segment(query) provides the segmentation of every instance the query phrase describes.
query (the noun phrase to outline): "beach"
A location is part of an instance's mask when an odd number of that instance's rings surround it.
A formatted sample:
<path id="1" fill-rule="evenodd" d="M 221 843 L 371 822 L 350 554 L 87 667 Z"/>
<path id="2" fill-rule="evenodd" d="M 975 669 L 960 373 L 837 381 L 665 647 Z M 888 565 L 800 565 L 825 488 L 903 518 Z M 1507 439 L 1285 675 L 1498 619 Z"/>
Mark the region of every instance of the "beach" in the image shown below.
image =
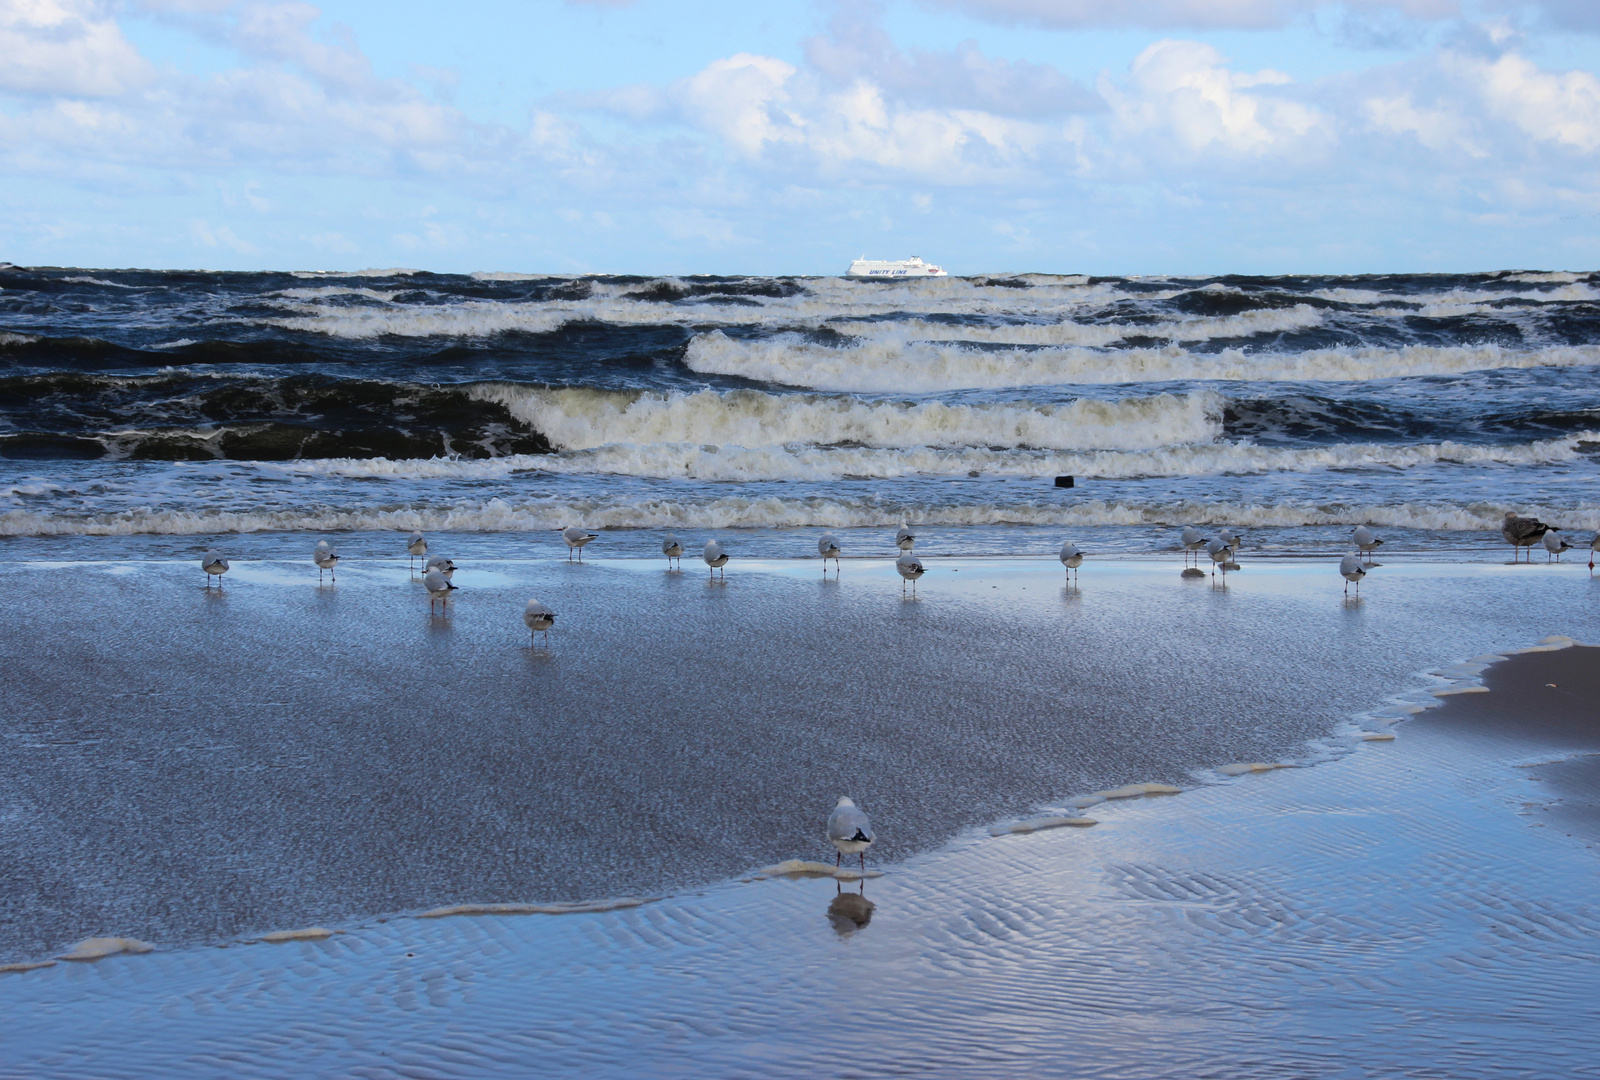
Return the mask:
<path id="1" fill-rule="evenodd" d="M 1572 780 L 1596 745 L 1593 650 L 1553 642 L 1504 666 L 1540 664 L 1501 688 L 1488 657 L 1592 624 L 1593 584 L 1584 567 L 1392 562 L 1370 572 L 1356 601 L 1325 563 L 1260 559 L 1222 583 L 1180 580 L 1175 559 L 1093 562 L 1073 589 L 1057 565 L 1034 559 L 932 559 L 914 600 L 884 559 L 849 560 L 825 581 L 816 561 L 733 561 L 725 586 L 652 560 L 498 559 L 462 565 L 450 616 L 432 616 L 403 559 L 341 565 L 338 585 L 319 587 L 309 562 L 237 560 L 221 591 L 201 589 L 196 566 L 159 560 L 14 564 L 3 575 L 31 633 L 6 639 L 6 696 L 7 860 L 6 962 L 40 963 L 84 938 L 129 937 L 155 950 L 0 975 L 6 1075 L 497 1075 L 533 1066 L 550 1075 L 1394 1075 L 1581 1075 L 1594 1050 L 1593 846 Z M 837 795 L 849 793 L 874 816 L 867 881 L 760 874 L 790 859 L 832 863 L 820 826 Z M 1527 685 L 1574 686 L 1568 709 L 1542 727 L 1523 724 Z M 549 649 L 532 646 L 519 614 L 530 593 L 560 612 Z M 434 908 L 516 904 L 540 913 L 416 918 Z M 1183 794 L 1083 799 L 1130 784 L 1169 785 Z M 259 941 L 314 926 L 335 932 L 317 940 Z M 1066 816 L 1099 823 L 1011 833 Z"/>

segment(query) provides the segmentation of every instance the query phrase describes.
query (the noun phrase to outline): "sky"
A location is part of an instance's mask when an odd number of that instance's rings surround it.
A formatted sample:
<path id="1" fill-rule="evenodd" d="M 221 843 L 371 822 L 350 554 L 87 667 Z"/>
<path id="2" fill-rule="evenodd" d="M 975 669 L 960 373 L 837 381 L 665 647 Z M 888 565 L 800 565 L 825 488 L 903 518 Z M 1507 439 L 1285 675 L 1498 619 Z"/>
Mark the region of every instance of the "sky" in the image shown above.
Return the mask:
<path id="1" fill-rule="evenodd" d="M 957 273 L 1367 273 L 1600 267 L 1600 0 L 875 0 L 762 3 L 745 0 L 466 0 L 454 5 L 392 0 L 0 0 L 0 262 L 93 267 L 758 274 L 841 274 L 852 258 L 927 258 Z"/>

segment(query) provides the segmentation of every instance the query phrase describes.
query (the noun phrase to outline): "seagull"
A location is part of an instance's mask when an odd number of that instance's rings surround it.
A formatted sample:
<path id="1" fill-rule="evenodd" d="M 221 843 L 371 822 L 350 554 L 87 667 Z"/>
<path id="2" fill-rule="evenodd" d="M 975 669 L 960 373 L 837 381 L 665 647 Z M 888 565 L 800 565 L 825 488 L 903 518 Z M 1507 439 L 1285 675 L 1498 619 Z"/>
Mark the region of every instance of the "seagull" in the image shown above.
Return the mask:
<path id="1" fill-rule="evenodd" d="M 1198 551 L 1209 542 L 1196 527 L 1190 526 L 1184 528 L 1181 537 L 1181 541 L 1186 553 L 1194 554 L 1198 562 Z M 1184 558 L 1187 566 L 1188 560 L 1188 554 Z"/>
<path id="2" fill-rule="evenodd" d="M 336 573 L 334 573 L 339 557 L 335 549 L 329 545 L 326 540 L 319 540 L 313 551 L 313 560 L 319 569 L 319 583 L 321 582 L 323 572 L 326 571 L 333 575 L 333 580 L 336 581 Z"/>
<path id="3" fill-rule="evenodd" d="M 1353 542 L 1360 553 L 1369 556 L 1374 552 L 1377 547 L 1382 545 L 1384 541 L 1373 533 L 1371 529 L 1364 525 L 1359 525 L 1353 531 Z"/>
<path id="4" fill-rule="evenodd" d="M 1561 554 L 1570 549 L 1571 545 L 1564 539 L 1556 535 L 1556 530 L 1553 529 L 1543 535 L 1542 542 L 1547 552 L 1547 563 L 1550 559 L 1550 555 L 1554 555 L 1558 561 Z"/>
<path id="5" fill-rule="evenodd" d="M 1597 532 L 1590 545 L 1591 555 L 1589 565 L 1589 569 L 1593 570 L 1595 565 L 1594 558 L 1594 552 L 1600 552 L 1600 532 Z"/>
<path id="6" fill-rule="evenodd" d="M 546 605 L 536 599 L 530 599 L 526 606 L 524 614 L 524 622 L 530 630 L 531 634 L 543 632 L 547 645 L 549 641 L 549 631 L 552 627 L 556 617 L 554 612 Z"/>
<path id="7" fill-rule="evenodd" d="M 1232 561 L 1234 553 L 1231 548 L 1220 540 L 1210 540 L 1205 548 L 1214 565 L 1212 573 L 1214 577 L 1216 570 L 1216 566 L 1220 565 L 1225 579 L 1227 571 L 1227 564 Z"/>
<path id="8" fill-rule="evenodd" d="M 447 612 L 448 594 L 458 588 L 441 572 L 437 570 L 429 570 L 423 577 L 422 582 L 430 598 L 430 614 L 432 614 L 434 604 L 439 603 Z"/>
<path id="9" fill-rule="evenodd" d="M 1514 562 L 1517 561 L 1517 548 L 1530 547 L 1539 542 L 1553 528 L 1534 518 L 1520 518 L 1514 511 L 1507 511 L 1502 524 L 1502 535 L 1514 548 Z"/>
<path id="10" fill-rule="evenodd" d="M 1230 528 L 1223 528 L 1218 531 L 1219 538 L 1236 554 L 1238 550 L 1242 547 L 1242 535 Z"/>
<path id="11" fill-rule="evenodd" d="M 706 543 L 703 553 L 703 558 L 714 575 L 716 570 L 725 567 L 729 559 L 728 555 L 723 552 L 715 539 Z M 725 579 L 725 568 L 722 575 Z"/>
<path id="12" fill-rule="evenodd" d="M 906 581 L 913 583 L 913 593 L 915 593 L 915 581 L 925 573 L 925 568 L 919 559 L 909 553 L 900 556 L 895 563 L 896 570 L 903 579 L 902 590 L 904 595 Z"/>
<path id="13" fill-rule="evenodd" d="M 662 551 L 668 560 L 670 569 L 674 559 L 679 560 L 679 566 L 681 570 L 681 558 L 683 551 L 683 547 L 676 537 L 670 534 L 662 541 Z"/>
<path id="14" fill-rule="evenodd" d="M 843 854 L 853 853 L 860 855 L 862 872 L 864 873 L 864 852 L 873 842 L 873 835 L 869 817 L 847 796 L 840 796 L 827 821 L 827 834 L 830 841 L 837 849 L 836 868 L 840 866 Z"/>
<path id="15" fill-rule="evenodd" d="M 831 532 L 826 532 L 818 541 L 818 549 L 824 564 L 824 572 L 826 572 L 826 562 L 830 557 L 834 560 L 838 569 L 841 549 L 836 539 Z"/>
<path id="16" fill-rule="evenodd" d="M 1346 579 L 1345 594 L 1349 595 L 1349 584 L 1354 582 L 1357 586 L 1357 592 L 1359 596 L 1359 584 L 1367 572 L 1362 560 L 1357 554 L 1353 553 L 1343 557 L 1340 564 L 1340 573 Z"/>
<path id="17" fill-rule="evenodd" d="M 414 571 L 415 558 L 426 555 L 428 548 L 427 540 L 420 531 L 413 531 L 407 541 L 407 550 L 411 558 L 411 565 Z"/>
<path id="18" fill-rule="evenodd" d="M 201 558 L 201 565 L 207 576 L 207 588 L 211 587 L 210 579 L 213 575 L 218 578 L 217 588 L 221 588 L 221 576 L 230 570 L 230 563 L 222 554 L 214 549 L 205 552 Z"/>
<path id="19" fill-rule="evenodd" d="M 425 574 L 431 571 L 437 571 L 448 579 L 452 578 L 456 568 L 453 560 L 441 555 L 437 555 L 427 561 L 424 570 Z"/>
<path id="20" fill-rule="evenodd" d="M 1081 566 L 1085 553 L 1069 541 L 1063 543 L 1059 553 L 1060 560 L 1068 570 L 1069 574 L 1075 571 Z"/>
<path id="21" fill-rule="evenodd" d="M 899 550 L 909 552 L 914 548 L 915 536 L 909 525 L 903 525 L 897 530 L 896 539 L 896 545 Z"/>
<path id="22" fill-rule="evenodd" d="M 597 538 L 598 534 L 587 532 L 579 527 L 569 527 L 563 531 L 562 536 L 569 549 L 569 562 L 573 551 L 577 549 L 579 556 L 579 561 L 582 561 L 581 549 L 589 542 Z"/>

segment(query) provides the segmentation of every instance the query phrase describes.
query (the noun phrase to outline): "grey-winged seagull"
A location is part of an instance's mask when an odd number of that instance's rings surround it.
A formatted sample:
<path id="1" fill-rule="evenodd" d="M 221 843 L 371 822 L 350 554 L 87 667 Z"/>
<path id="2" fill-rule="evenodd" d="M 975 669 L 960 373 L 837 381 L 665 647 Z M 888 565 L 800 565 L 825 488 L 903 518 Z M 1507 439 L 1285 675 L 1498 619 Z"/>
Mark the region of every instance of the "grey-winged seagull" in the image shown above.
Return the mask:
<path id="1" fill-rule="evenodd" d="M 1502 524 L 1502 537 L 1514 547 L 1514 562 L 1517 561 L 1517 552 L 1524 547 L 1530 548 L 1537 543 L 1553 528 L 1534 518 L 1521 517 L 1513 511 L 1507 511 Z"/>
<path id="2" fill-rule="evenodd" d="M 556 616 L 552 609 L 536 599 L 530 599 L 525 607 L 524 618 L 525 625 L 530 629 L 530 640 L 533 634 L 544 633 L 547 645 L 549 641 L 549 631 L 552 627 Z"/>
<path id="3" fill-rule="evenodd" d="M 675 536 L 669 534 L 662 540 L 662 551 L 669 564 L 669 570 L 672 566 L 673 560 L 677 558 L 681 570 L 681 558 L 684 548 Z"/>
<path id="4" fill-rule="evenodd" d="M 1349 584 L 1354 582 L 1357 586 L 1357 592 L 1359 596 L 1359 584 L 1366 574 L 1367 570 L 1360 556 L 1352 553 L 1343 557 L 1340 564 L 1340 573 L 1346 579 L 1345 592 L 1347 596 L 1349 592 Z"/>
<path id="5" fill-rule="evenodd" d="M 322 576 L 325 571 L 333 575 L 333 580 L 336 581 L 335 569 L 339 560 L 338 552 L 325 540 L 318 540 L 313 552 L 313 560 L 319 569 L 319 584 L 322 580 Z"/>
<path id="6" fill-rule="evenodd" d="M 588 532 L 582 528 L 574 527 L 569 527 L 562 532 L 562 536 L 569 550 L 569 562 L 575 549 L 578 553 L 579 561 L 582 561 L 582 548 L 588 543 L 597 538 L 598 534 Z"/>
<path id="7" fill-rule="evenodd" d="M 428 543 L 423 533 L 419 531 L 413 531 L 408 538 L 406 548 L 410 557 L 411 568 L 415 570 L 415 561 L 417 557 L 426 556 L 428 548 Z"/>
<path id="8" fill-rule="evenodd" d="M 1547 563 L 1552 555 L 1559 561 L 1560 555 L 1572 547 L 1565 539 L 1558 536 L 1556 530 L 1552 529 L 1544 534 L 1542 541 L 1543 545 L 1547 551 Z"/>
<path id="9" fill-rule="evenodd" d="M 1357 549 L 1361 554 L 1369 556 L 1374 552 L 1376 548 L 1384 543 L 1370 528 L 1364 525 L 1359 525 L 1353 530 L 1352 539 Z"/>
<path id="10" fill-rule="evenodd" d="M 902 588 L 903 595 L 905 590 L 905 582 L 911 582 L 915 593 L 915 583 L 926 571 L 924 564 L 914 555 L 907 553 L 900 556 L 895 563 L 896 570 L 903 579 Z"/>
<path id="11" fill-rule="evenodd" d="M 1189 526 L 1183 529 L 1181 536 L 1181 543 L 1186 553 L 1185 558 L 1185 564 L 1188 565 L 1189 554 L 1193 554 L 1197 564 L 1199 552 L 1209 541 L 1197 527 Z"/>
<path id="12" fill-rule="evenodd" d="M 207 576 L 206 588 L 211 586 L 210 578 L 215 575 L 218 579 L 217 588 L 221 588 L 221 576 L 230 570 L 230 563 L 219 551 L 212 549 L 205 552 L 201 558 L 201 565 Z"/>
<path id="13" fill-rule="evenodd" d="M 721 569 L 725 579 L 725 567 L 730 557 L 722 551 L 716 540 L 711 540 L 706 543 L 703 553 L 703 559 L 711 570 L 713 577 L 717 570 Z"/>
<path id="14" fill-rule="evenodd" d="M 1219 539 L 1209 541 L 1206 547 L 1207 552 L 1213 563 L 1213 577 L 1216 572 L 1216 568 L 1220 565 L 1225 580 L 1229 564 L 1233 558 L 1233 549 Z"/>
<path id="15" fill-rule="evenodd" d="M 841 549 L 837 540 L 831 532 L 826 532 L 818 541 L 818 550 L 823 562 L 824 573 L 826 570 L 826 561 L 831 558 L 835 561 L 837 571 Z"/>
<path id="16" fill-rule="evenodd" d="M 442 573 L 437 570 L 430 570 L 422 577 L 422 582 L 430 598 L 430 615 L 436 602 L 447 612 L 447 606 L 450 592 L 458 588 Z"/>
<path id="17" fill-rule="evenodd" d="M 1075 576 L 1075 572 L 1082 564 L 1085 553 L 1078 548 L 1071 541 L 1065 541 L 1062 546 L 1059 553 L 1059 558 L 1069 574 Z"/>
<path id="18" fill-rule="evenodd" d="M 442 555 L 435 555 L 426 562 L 423 572 L 437 571 L 448 579 L 452 578 L 457 565 L 449 558 Z"/>
<path id="19" fill-rule="evenodd" d="M 840 796 L 827 821 L 827 833 L 829 841 L 837 848 L 836 868 L 840 866 L 843 854 L 859 854 L 862 873 L 864 873 L 864 853 L 874 839 L 869 817 L 847 796 Z"/>
<path id="20" fill-rule="evenodd" d="M 916 538 L 914 533 L 908 525 L 902 525 L 896 532 L 896 545 L 899 550 L 908 552 L 913 550 Z"/>

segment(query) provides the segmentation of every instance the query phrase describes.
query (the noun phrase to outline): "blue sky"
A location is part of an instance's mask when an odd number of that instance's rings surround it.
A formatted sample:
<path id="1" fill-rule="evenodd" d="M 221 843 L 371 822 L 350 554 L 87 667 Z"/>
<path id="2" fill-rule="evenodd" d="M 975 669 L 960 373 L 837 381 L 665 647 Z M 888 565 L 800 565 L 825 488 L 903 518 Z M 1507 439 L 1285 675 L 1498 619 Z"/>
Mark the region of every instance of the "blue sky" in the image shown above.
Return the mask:
<path id="1" fill-rule="evenodd" d="M 403 0 L 0 0 L 0 259 L 22 264 L 309 269 L 406 266 L 445 271 L 704 273 L 839 273 L 853 256 L 939 260 L 954 272 L 1251 273 L 1584 269 L 1600 265 L 1600 7 L 1590 0 L 906 0 L 842 3 L 489 0 L 447 8 Z"/>

